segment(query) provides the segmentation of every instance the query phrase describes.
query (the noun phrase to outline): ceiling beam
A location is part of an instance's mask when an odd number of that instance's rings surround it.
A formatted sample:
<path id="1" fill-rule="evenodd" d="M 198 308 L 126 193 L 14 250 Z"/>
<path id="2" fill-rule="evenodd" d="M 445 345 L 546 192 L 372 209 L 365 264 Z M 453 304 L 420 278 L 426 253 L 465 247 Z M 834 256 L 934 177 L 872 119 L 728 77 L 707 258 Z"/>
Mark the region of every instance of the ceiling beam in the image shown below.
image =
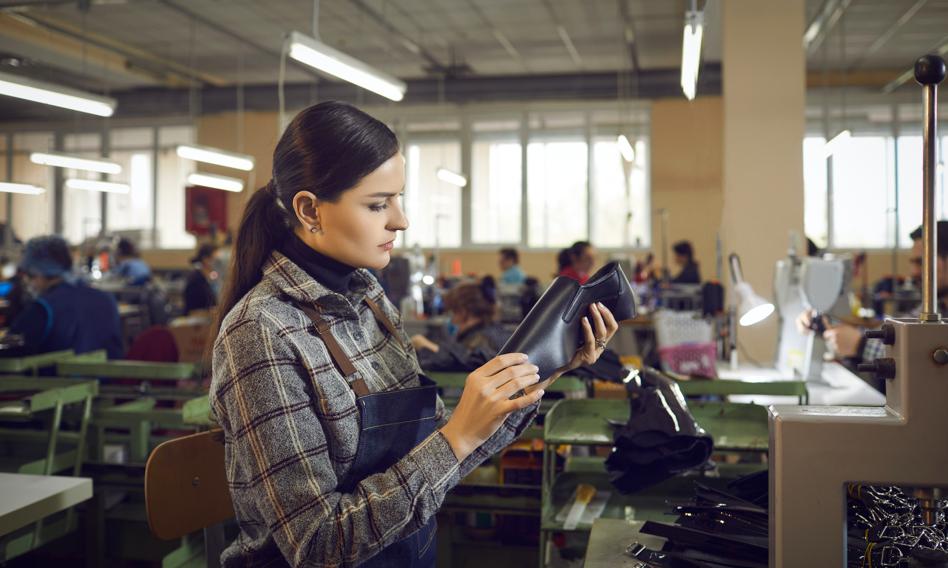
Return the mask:
<path id="1" fill-rule="evenodd" d="M 350 0 L 351 4 L 358 8 L 378 25 L 393 35 L 401 45 L 416 55 L 422 58 L 428 65 L 428 71 L 436 73 L 447 73 L 451 70 L 447 65 L 443 63 L 429 51 L 415 41 L 393 25 L 373 8 L 364 0 Z"/>
<path id="2" fill-rule="evenodd" d="M 170 79 L 167 75 L 156 73 L 137 67 L 124 56 L 113 51 L 93 45 L 88 45 L 76 38 L 57 32 L 44 29 L 28 20 L 15 15 L 0 12 L 0 50 L 56 69 L 71 72 L 79 71 L 88 76 L 89 82 L 108 85 L 133 83 L 162 84 L 169 87 L 181 87 L 184 83 Z"/>
<path id="3" fill-rule="evenodd" d="M 881 88 L 889 83 L 900 74 L 901 70 L 897 69 L 871 69 L 852 71 L 811 71 L 806 74 L 807 88 L 836 87 L 852 87 Z"/>
<path id="4" fill-rule="evenodd" d="M 815 17 L 808 26 L 803 37 L 803 45 L 809 56 L 817 51 L 829 33 L 843 15 L 853 0 L 825 0 L 825 1 Z"/>
<path id="5" fill-rule="evenodd" d="M 31 23 L 53 32 L 86 42 L 91 45 L 125 56 L 135 66 L 158 73 L 163 74 L 167 83 L 188 84 L 194 80 L 213 86 L 224 86 L 230 82 L 217 75 L 199 71 L 171 60 L 100 34 L 88 31 L 66 22 L 48 16 L 22 12 L 11 16 Z"/>
<path id="6" fill-rule="evenodd" d="M 504 76 L 473 76 L 415 79 L 406 80 L 408 87 L 405 100 L 398 105 L 411 105 L 435 103 L 462 104 L 493 102 L 535 102 L 539 100 L 596 100 L 615 101 L 619 78 L 615 72 L 595 73 Z M 113 93 L 118 100 L 116 119 L 144 117 L 166 117 L 183 115 L 189 107 L 189 90 L 182 89 L 146 88 Z M 680 70 L 673 68 L 641 71 L 637 99 L 680 98 Z M 358 89 L 346 83 L 325 81 L 320 84 L 319 99 L 356 102 L 363 105 L 387 105 L 398 108 L 394 103 L 370 93 L 364 93 L 360 100 Z M 196 94 L 202 98 L 198 106 L 204 114 L 236 111 L 238 95 L 232 87 L 206 87 Z M 271 112 L 277 110 L 278 98 L 276 85 L 249 85 L 244 88 L 244 109 L 249 112 Z M 68 119 L 69 113 L 56 114 L 47 107 L 37 108 L 42 105 L 19 106 L 16 113 L 0 107 L 0 121 L 59 121 Z M 699 78 L 698 93 L 703 96 L 721 95 L 721 68 L 719 64 L 706 63 Z M 313 103 L 311 83 L 294 83 L 285 86 L 286 109 L 299 109 Z"/>
<path id="7" fill-rule="evenodd" d="M 886 94 L 891 93 L 914 78 L 914 65 L 913 67 L 905 71 L 896 78 L 887 84 L 882 88 L 882 92 Z M 934 53 L 941 56 L 948 54 L 948 36 L 946 36 L 941 40 L 940 45 L 926 52 L 930 54 Z"/>

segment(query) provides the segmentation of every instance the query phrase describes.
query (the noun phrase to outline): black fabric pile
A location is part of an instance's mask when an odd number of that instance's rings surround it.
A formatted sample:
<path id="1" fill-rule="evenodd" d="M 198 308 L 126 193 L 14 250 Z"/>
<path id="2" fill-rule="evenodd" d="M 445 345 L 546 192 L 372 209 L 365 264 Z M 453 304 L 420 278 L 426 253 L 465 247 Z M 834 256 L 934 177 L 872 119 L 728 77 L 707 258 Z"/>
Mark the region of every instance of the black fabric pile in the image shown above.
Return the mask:
<path id="1" fill-rule="evenodd" d="M 769 554 L 768 471 L 764 470 L 730 482 L 724 492 L 696 482 L 694 498 L 688 502 L 670 503 L 670 514 L 677 515 L 675 523 L 646 522 L 640 532 L 668 539 L 661 550 L 650 549 L 636 542 L 631 543 L 625 552 L 652 568 L 766 568 Z M 847 567 L 852 568 L 948 568 L 948 524 L 945 516 L 946 500 L 938 501 L 935 522 L 931 525 L 924 524 L 918 500 L 903 488 L 891 486 L 870 486 L 850 484 L 847 489 Z"/>
<path id="2" fill-rule="evenodd" d="M 620 424 L 615 433 L 615 447 L 605 463 L 612 483 L 621 493 L 633 493 L 688 470 L 704 466 L 708 461 L 713 450 L 712 439 L 691 415 L 684 397 L 675 381 L 652 368 L 645 368 L 632 376 L 626 385 L 630 402 L 630 418 L 626 424 Z"/>
<path id="3" fill-rule="evenodd" d="M 632 543 L 625 552 L 653 568 L 766 568 L 768 563 L 767 470 L 738 479 L 728 484 L 727 491 L 718 490 L 695 482 L 695 497 L 689 502 L 672 504 L 670 513 L 678 515 L 675 524 L 647 521 L 639 532 L 668 539 L 661 551 L 648 548 L 638 543 Z"/>

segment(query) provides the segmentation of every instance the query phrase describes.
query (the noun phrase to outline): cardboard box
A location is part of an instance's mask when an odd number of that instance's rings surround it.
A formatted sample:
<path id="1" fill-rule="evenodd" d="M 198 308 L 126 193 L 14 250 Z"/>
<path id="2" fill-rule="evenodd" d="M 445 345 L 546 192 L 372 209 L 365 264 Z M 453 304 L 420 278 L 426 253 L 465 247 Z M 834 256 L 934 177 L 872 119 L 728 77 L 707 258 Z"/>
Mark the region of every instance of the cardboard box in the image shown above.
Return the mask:
<path id="1" fill-rule="evenodd" d="M 176 318 L 169 323 L 169 329 L 174 339 L 178 354 L 178 361 L 195 363 L 204 361 L 205 351 L 213 340 L 210 336 L 212 323 L 211 319 L 207 317 L 191 317 Z"/>

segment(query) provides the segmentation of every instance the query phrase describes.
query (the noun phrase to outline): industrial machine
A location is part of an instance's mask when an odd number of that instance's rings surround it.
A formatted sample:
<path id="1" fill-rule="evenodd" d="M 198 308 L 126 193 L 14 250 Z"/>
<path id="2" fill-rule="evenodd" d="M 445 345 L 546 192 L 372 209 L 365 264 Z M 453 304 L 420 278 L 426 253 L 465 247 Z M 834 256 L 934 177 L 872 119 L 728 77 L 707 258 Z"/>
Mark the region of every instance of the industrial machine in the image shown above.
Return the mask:
<path id="1" fill-rule="evenodd" d="M 923 155 L 923 310 L 917 319 L 889 319 L 880 330 L 866 332 L 887 344 L 887 356 L 861 368 L 888 382 L 886 405 L 878 408 L 852 407 L 770 406 L 769 550 L 771 568 L 793 568 L 801 566 L 839 567 L 847 565 L 846 491 L 849 483 L 896 486 L 910 489 L 907 493 L 917 498 L 926 524 L 942 523 L 944 512 L 937 510 L 940 488 L 948 486 L 948 444 L 943 437 L 948 425 L 945 403 L 948 399 L 948 328 L 937 308 L 935 188 L 937 129 L 937 86 L 945 77 L 945 62 L 937 55 L 928 55 L 915 62 L 915 79 L 924 87 Z"/>
<path id="2" fill-rule="evenodd" d="M 775 365 L 777 369 L 794 377 L 811 382 L 825 382 L 822 372 L 826 346 L 821 334 L 824 329 L 822 317 L 813 318 L 813 333 L 801 334 L 796 327 L 796 319 L 803 311 L 810 309 L 825 317 L 844 317 L 850 314 L 848 292 L 852 277 L 851 258 L 826 256 L 822 258 L 796 256 L 795 246 L 790 246 L 788 257 L 777 261 L 774 275 L 775 299 L 780 319 L 777 351 Z"/>

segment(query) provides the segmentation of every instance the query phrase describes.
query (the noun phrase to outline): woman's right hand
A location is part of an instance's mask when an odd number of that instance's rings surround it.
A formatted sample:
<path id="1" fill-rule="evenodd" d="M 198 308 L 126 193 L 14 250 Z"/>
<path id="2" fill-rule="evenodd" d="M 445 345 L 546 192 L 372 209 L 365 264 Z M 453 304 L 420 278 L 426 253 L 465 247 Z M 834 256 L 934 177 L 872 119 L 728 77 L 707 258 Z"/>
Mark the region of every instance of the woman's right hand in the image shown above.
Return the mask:
<path id="1" fill-rule="evenodd" d="M 529 363 L 526 354 L 512 353 L 497 356 L 467 376 L 463 392 L 457 406 L 446 424 L 440 430 L 451 446 L 459 462 L 463 460 L 495 433 L 510 413 L 536 403 L 544 394 L 544 390 L 538 390 L 514 399 L 510 398 L 526 387 L 539 381 L 538 367 Z"/>

